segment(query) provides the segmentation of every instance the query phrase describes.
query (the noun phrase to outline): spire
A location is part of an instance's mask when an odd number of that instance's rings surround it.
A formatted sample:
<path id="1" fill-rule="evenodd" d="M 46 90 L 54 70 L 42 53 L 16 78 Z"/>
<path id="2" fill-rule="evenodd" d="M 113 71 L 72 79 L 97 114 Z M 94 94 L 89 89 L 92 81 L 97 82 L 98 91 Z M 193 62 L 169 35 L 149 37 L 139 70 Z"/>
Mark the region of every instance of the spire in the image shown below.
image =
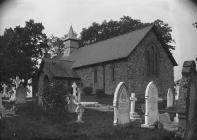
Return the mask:
<path id="1" fill-rule="evenodd" d="M 77 36 L 74 32 L 71 24 L 69 31 L 67 35 L 67 38 L 65 39 L 76 39 L 77 41 Z"/>

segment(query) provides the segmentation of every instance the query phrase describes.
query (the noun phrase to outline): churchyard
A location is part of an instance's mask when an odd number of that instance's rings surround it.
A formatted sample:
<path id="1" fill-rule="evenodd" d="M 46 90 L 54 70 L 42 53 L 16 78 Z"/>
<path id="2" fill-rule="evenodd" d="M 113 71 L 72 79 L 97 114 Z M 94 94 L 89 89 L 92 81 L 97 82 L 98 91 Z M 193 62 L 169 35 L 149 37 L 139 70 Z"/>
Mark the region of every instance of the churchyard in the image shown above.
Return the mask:
<path id="1" fill-rule="evenodd" d="M 2 98 L 7 95 L 6 90 L 6 84 L 3 85 L 3 93 L 1 93 L 0 103 L 1 111 L 1 138 L 6 140 L 9 139 L 13 140 L 20 139 L 77 139 L 87 140 L 88 139 L 118 140 L 122 139 L 157 140 L 166 139 L 170 140 L 181 139 L 192 139 L 196 137 L 195 131 L 196 131 L 196 99 L 197 88 L 196 90 L 197 78 L 196 65 L 194 61 L 187 61 L 183 63 L 182 78 L 179 86 L 175 86 L 177 90 L 169 89 L 165 96 L 167 100 L 163 100 L 159 95 L 156 83 L 154 81 L 150 81 L 144 92 L 144 101 L 143 103 L 137 98 L 135 93 L 128 93 L 127 86 L 124 82 L 121 82 L 117 85 L 113 96 L 109 97 L 95 97 L 95 95 L 89 95 L 89 98 L 85 98 L 84 94 L 80 88 L 75 82 L 72 85 L 72 94 L 66 97 L 66 105 L 60 115 L 38 105 L 37 100 L 32 98 L 27 99 L 26 91 L 20 85 L 19 87 L 20 81 L 17 77 L 15 81 L 16 85 L 16 89 L 13 95 L 16 97 L 9 97 L 9 99 Z M 14 98 L 14 104 L 9 105 L 11 98 Z"/>

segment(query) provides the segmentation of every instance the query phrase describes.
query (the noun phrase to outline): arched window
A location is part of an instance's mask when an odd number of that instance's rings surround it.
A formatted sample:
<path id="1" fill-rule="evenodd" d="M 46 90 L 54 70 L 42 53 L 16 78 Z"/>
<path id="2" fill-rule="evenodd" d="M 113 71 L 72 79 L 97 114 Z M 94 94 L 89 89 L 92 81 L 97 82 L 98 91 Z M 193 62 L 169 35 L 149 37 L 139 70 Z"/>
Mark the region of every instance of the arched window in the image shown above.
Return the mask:
<path id="1" fill-rule="evenodd" d="M 111 80 L 114 81 L 115 81 L 115 66 L 113 65 L 111 65 Z"/>
<path id="2" fill-rule="evenodd" d="M 94 83 L 97 83 L 97 69 L 95 67 L 94 72 Z"/>
<path id="3" fill-rule="evenodd" d="M 155 46 L 152 46 L 148 48 L 145 53 L 146 55 L 145 54 L 146 63 L 147 73 L 148 77 L 150 75 L 157 75 L 159 72 L 159 57 L 157 49 Z"/>

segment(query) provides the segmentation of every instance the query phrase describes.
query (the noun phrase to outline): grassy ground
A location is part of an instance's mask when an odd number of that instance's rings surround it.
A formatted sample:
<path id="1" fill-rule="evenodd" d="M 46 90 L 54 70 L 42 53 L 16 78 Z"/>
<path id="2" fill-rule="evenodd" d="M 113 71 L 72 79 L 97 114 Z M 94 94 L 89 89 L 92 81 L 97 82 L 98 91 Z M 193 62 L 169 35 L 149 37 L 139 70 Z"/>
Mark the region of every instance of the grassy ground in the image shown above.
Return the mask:
<path id="1" fill-rule="evenodd" d="M 170 133 L 163 130 L 153 129 L 152 130 L 148 129 L 142 129 L 137 125 L 131 125 L 123 127 L 118 126 L 116 127 L 113 126 L 113 112 L 101 112 L 93 110 L 85 110 L 84 117 L 83 119 L 85 123 L 79 124 L 75 122 L 77 115 L 68 113 L 60 116 L 56 115 L 52 115 L 45 112 L 34 104 L 31 103 L 22 109 L 18 111 L 18 116 L 14 117 L 7 118 L 3 118 L 0 125 L 2 130 L 0 131 L 2 140 L 32 140 L 39 139 L 60 140 L 58 139 L 67 140 L 129 140 L 133 139 L 138 140 L 173 140 L 173 133 Z"/>

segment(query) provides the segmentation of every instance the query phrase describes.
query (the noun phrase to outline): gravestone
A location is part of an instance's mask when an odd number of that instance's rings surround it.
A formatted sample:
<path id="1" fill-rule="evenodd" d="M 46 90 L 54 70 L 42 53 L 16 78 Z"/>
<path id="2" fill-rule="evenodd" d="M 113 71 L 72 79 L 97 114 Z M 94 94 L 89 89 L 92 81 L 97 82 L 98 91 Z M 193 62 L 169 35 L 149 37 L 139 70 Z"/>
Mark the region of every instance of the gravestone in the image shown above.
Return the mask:
<path id="1" fill-rule="evenodd" d="M 197 76 L 196 65 L 195 61 L 185 61 L 183 65 L 182 72 L 182 77 L 180 81 L 179 96 L 178 104 L 177 105 L 177 109 L 179 121 L 179 130 L 176 134 L 176 135 L 181 137 L 185 140 L 193 140 L 197 138 L 197 114 L 197 109 L 196 111 L 197 105 Z"/>
<path id="2" fill-rule="evenodd" d="M 114 125 L 123 124 L 121 125 L 128 124 L 130 121 L 130 103 L 129 96 L 126 86 L 124 82 L 120 82 L 117 86 L 114 94 L 113 104 L 114 110 L 114 119 L 113 123 Z"/>
<path id="3" fill-rule="evenodd" d="M 2 102 L 2 93 L 0 93 L 0 109 L 1 111 L 3 107 Z"/>
<path id="4" fill-rule="evenodd" d="M 7 85 L 5 84 L 3 84 L 2 88 L 3 86 L 3 93 L 2 97 L 6 97 L 7 93 L 6 95 L 6 91 Z"/>
<path id="5" fill-rule="evenodd" d="M 147 86 L 145 93 L 145 124 L 142 124 L 141 127 L 154 128 L 154 125 L 158 120 L 159 115 L 158 110 L 158 90 L 154 82 L 152 80 Z"/>
<path id="6" fill-rule="evenodd" d="M 130 120 L 132 121 L 141 120 L 140 116 L 135 112 L 135 103 L 137 100 L 136 96 L 135 98 L 135 93 L 131 93 L 130 102 L 131 100 L 130 107 Z"/>
<path id="7" fill-rule="evenodd" d="M 81 103 L 81 91 L 77 86 L 75 82 L 72 84 L 73 92 L 73 93 L 70 97 L 68 104 L 68 111 L 70 112 L 77 113 L 78 117 L 77 115 L 77 119 L 76 122 L 79 123 L 83 123 L 82 116 L 83 118 L 84 108 L 84 107 Z"/>
<path id="8" fill-rule="evenodd" d="M 77 97 L 77 86 L 75 82 L 72 84 L 73 92 L 68 98 L 68 110 L 70 113 L 74 113 L 77 107 L 77 106 L 74 102 L 75 99 L 76 101 Z"/>
<path id="9" fill-rule="evenodd" d="M 21 81 L 19 78 L 19 76 L 16 76 L 16 79 L 14 81 L 16 86 L 16 90 L 18 88 Z"/>
<path id="10" fill-rule="evenodd" d="M 21 104 L 26 103 L 26 98 L 28 90 L 28 89 L 21 84 L 16 90 L 16 104 Z"/>
<path id="11" fill-rule="evenodd" d="M 169 88 L 167 94 L 167 108 L 172 107 L 173 107 L 174 98 L 173 93 L 171 88 Z"/>

